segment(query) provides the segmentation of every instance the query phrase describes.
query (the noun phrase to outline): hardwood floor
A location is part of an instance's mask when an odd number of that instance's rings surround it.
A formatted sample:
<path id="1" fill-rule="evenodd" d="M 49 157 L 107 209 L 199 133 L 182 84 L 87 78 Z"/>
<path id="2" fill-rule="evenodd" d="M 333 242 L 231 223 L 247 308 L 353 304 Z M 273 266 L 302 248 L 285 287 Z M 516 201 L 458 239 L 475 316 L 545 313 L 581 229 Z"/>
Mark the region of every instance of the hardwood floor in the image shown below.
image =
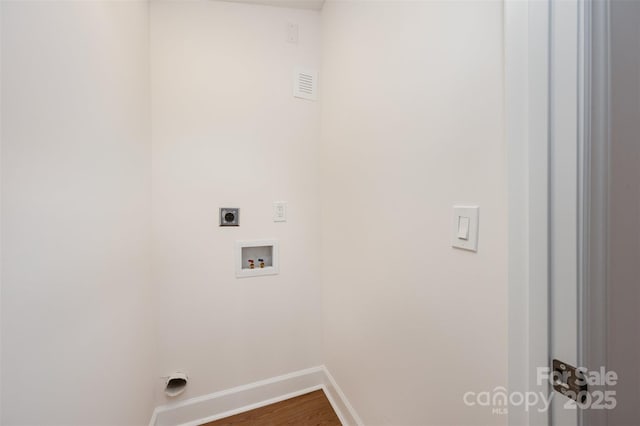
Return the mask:
<path id="1" fill-rule="evenodd" d="M 339 419 L 333 410 L 327 398 L 322 390 L 318 390 L 307 394 L 263 407 L 208 423 L 201 426 L 265 426 L 288 425 L 313 426 L 341 426 Z"/>

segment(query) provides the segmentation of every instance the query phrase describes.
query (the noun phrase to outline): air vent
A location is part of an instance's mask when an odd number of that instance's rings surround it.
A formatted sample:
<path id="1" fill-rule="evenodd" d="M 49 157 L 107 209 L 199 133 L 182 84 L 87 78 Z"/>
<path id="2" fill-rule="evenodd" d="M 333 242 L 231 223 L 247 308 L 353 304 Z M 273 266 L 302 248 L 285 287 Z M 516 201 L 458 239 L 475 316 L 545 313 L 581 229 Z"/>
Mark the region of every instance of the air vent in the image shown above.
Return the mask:
<path id="1" fill-rule="evenodd" d="M 318 75 L 317 71 L 301 69 L 294 69 L 293 96 L 299 98 L 311 100 L 317 100 L 317 83 Z"/>

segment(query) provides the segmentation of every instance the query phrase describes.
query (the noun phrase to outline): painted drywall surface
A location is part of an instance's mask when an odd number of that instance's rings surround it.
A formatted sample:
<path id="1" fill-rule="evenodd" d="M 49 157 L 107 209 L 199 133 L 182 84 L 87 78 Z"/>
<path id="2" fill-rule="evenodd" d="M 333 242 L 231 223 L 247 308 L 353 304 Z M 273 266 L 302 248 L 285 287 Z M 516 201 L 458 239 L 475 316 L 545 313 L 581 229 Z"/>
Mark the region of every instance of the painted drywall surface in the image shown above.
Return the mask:
<path id="1" fill-rule="evenodd" d="M 640 407 L 637 402 L 640 397 L 640 334 L 640 291 L 638 284 L 640 273 L 640 181 L 640 145 L 637 138 L 640 133 L 640 40 L 640 3 L 614 0 L 611 5 L 611 126 L 609 216 L 609 274 L 608 303 L 609 322 L 608 327 L 608 369 L 618 373 L 619 381 L 615 387 L 617 403 L 616 409 L 608 413 L 608 421 L 610 425 L 636 424 L 640 423 Z"/>
<path id="2" fill-rule="evenodd" d="M 506 423 L 506 415 L 493 415 L 490 407 L 468 407 L 462 402 L 465 391 L 484 392 L 507 384 L 507 255 L 506 150 L 503 134 L 503 65 L 502 4 L 498 2 L 327 2 L 323 8 L 322 149 L 323 302 L 325 363 L 366 424 L 490 425 Z M 476 204 L 480 206 L 479 250 L 476 254 L 451 248 L 451 217 L 453 204 Z"/>
<path id="3" fill-rule="evenodd" d="M 152 325 L 150 274 L 150 135 L 148 97 L 148 17 L 146 1 L 36 2 L 2 2 L 2 327 L 2 424 L 137 425 L 148 423 L 153 406 Z"/>
<path id="4" fill-rule="evenodd" d="M 153 162 L 153 267 L 158 306 L 159 376 L 175 370 L 185 370 L 191 378 L 186 392 L 179 398 L 188 398 L 321 364 L 321 294 L 319 276 L 319 176 L 318 163 L 319 103 L 292 98 L 293 66 L 318 67 L 320 50 L 319 12 L 223 2 L 171 2 L 155 1 L 151 3 Z M 236 240 L 277 239 L 280 243 L 280 275 L 239 279 L 235 278 L 234 249 Z M 240 227 L 218 228 L 219 207 L 240 207 Z M 288 222 L 272 222 L 273 201 L 288 201 Z M 299 44 L 285 42 L 288 22 L 299 24 Z M 166 401 L 157 382 L 158 404 Z"/>

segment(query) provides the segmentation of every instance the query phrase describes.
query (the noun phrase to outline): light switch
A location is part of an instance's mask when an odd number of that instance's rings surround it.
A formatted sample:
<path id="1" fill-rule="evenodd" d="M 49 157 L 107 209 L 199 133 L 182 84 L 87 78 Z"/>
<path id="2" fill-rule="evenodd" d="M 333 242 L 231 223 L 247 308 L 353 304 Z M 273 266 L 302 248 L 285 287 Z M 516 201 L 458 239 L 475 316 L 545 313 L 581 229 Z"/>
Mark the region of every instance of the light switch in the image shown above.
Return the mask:
<path id="1" fill-rule="evenodd" d="M 453 209 L 452 232 L 452 247 L 473 251 L 477 251 L 478 245 L 479 221 L 479 206 L 454 206 Z"/>
<path id="2" fill-rule="evenodd" d="M 470 221 L 468 217 L 460 216 L 458 218 L 458 238 L 464 240 L 468 240 L 469 236 L 469 223 Z"/>

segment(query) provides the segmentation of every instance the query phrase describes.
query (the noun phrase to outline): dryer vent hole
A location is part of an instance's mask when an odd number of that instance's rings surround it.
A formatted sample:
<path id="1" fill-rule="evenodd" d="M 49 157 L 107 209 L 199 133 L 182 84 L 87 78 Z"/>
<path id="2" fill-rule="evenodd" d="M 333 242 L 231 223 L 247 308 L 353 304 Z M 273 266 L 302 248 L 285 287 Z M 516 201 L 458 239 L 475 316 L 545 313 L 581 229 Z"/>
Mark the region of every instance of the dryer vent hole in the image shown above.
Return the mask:
<path id="1" fill-rule="evenodd" d="M 185 374 L 176 374 L 168 379 L 166 383 L 165 390 L 166 395 L 170 397 L 176 396 L 180 394 L 185 390 L 188 380 Z"/>

